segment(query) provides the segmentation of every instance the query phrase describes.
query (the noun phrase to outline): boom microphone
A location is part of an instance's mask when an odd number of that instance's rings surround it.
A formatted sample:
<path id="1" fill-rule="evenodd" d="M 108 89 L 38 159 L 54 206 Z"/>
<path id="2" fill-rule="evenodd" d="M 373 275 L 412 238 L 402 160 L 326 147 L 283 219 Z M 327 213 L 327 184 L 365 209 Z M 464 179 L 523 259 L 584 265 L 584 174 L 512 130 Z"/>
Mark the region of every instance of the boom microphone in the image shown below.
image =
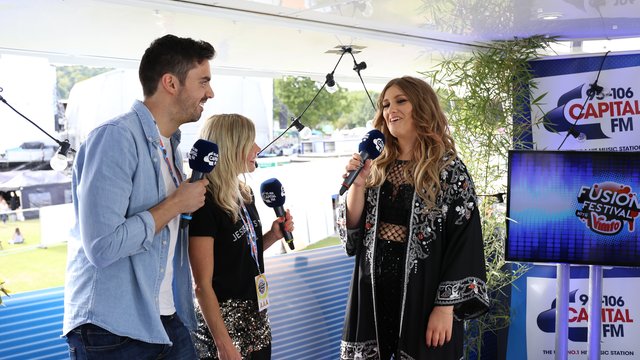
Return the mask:
<path id="1" fill-rule="evenodd" d="M 199 139 L 194 144 L 188 155 L 188 159 L 189 165 L 192 170 L 192 174 L 189 182 L 192 183 L 203 179 L 205 175 L 213 170 L 218 161 L 218 146 L 214 143 L 203 139 Z M 180 227 L 182 228 L 186 227 L 192 218 L 191 213 L 182 213 L 180 221 Z"/>
<path id="2" fill-rule="evenodd" d="M 360 166 L 355 170 L 350 172 L 343 182 L 339 192 L 342 196 L 353 183 L 356 178 L 363 167 L 366 160 L 371 159 L 376 159 L 382 151 L 384 147 L 384 134 L 378 130 L 375 129 L 368 132 L 363 138 L 359 145 L 359 149 L 361 160 Z"/>
<path id="3" fill-rule="evenodd" d="M 262 199 L 267 206 L 273 208 L 277 217 L 286 217 L 286 213 L 283 207 L 285 200 L 285 194 L 284 189 L 280 181 L 274 178 L 266 180 L 261 184 L 260 190 Z M 285 230 L 285 224 L 283 221 L 280 225 L 281 230 L 284 235 L 285 240 L 291 250 L 295 249 L 293 241 L 293 235 L 289 232 Z"/>

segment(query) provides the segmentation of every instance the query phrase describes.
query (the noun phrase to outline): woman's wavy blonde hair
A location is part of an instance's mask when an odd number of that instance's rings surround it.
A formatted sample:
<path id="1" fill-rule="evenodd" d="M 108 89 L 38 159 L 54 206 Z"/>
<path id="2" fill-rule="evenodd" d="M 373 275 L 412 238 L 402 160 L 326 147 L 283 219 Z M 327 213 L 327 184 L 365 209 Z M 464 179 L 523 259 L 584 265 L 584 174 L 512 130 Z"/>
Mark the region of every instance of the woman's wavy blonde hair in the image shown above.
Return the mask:
<path id="1" fill-rule="evenodd" d="M 370 175 L 367 182 L 367 186 L 379 186 L 385 181 L 388 171 L 400 154 L 399 141 L 391 135 L 383 115 L 383 101 L 386 91 L 393 86 L 397 86 L 406 96 L 412 107 L 412 116 L 417 134 L 417 142 L 408 165 L 405 169 L 404 178 L 415 187 L 417 193 L 430 207 L 435 205 L 436 197 L 440 190 L 440 184 L 439 175 L 444 167 L 457 156 L 454 141 L 450 133 L 447 120 L 439 104 L 438 98 L 431 86 L 424 81 L 415 77 L 406 76 L 392 80 L 384 87 L 377 101 L 377 111 L 373 121 L 373 126 L 385 134 L 385 147 L 380 156 L 374 161 Z M 442 161 L 447 154 L 447 161 Z"/>
<path id="2" fill-rule="evenodd" d="M 248 172 L 247 161 L 248 156 L 255 142 L 255 127 L 252 121 L 244 116 L 237 114 L 220 114 L 212 116 L 205 121 L 200 133 L 200 137 L 218 144 L 219 154 L 219 159 L 215 169 L 205 176 L 210 181 L 207 190 L 212 196 L 215 202 L 231 217 L 234 222 L 238 221 L 241 204 L 251 202 L 251 190 L 245 183 L 239 179 L 239 175 Z"/>

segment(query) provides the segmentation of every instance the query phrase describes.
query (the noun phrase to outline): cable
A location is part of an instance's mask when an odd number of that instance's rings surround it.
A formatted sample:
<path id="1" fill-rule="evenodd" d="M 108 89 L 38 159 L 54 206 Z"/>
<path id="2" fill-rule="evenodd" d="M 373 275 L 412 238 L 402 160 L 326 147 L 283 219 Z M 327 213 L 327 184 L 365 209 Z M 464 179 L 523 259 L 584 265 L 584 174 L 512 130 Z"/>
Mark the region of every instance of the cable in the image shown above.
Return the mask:
<path id="1" fill-rule="evenodd" d="M 76 153 L 76 150 L 72 148 L 67 138 L 63 141 L 58 140 L 43 129 L 8 103 L 5 98 L 0 95 L 0 100 L 12 110 L 23 118 L 29 122 L 54 141 L 58 144 L 59 148 L 56 152 L 56 154 L 60 154 L 66 158 L 68 152 Z M 4 90 L 0 87 L 0 93 Z"/>
<path id="2" fill-rule="evenodd" d="M 354 66 L 353 69 L 357 74 L 371 103 L 372 107 L 375 112 L 377 110 L 375 105 L 367 89 L 362 77 L 360 73 L 360 71 L 366 69 L 366 65 L 367 66 L 365 62 L 357 63 L 356 59 L 351 50 L 351 48 L 349 48 L 349 53 L 352 57 L 354 62 Z"/>
<path id="3" fill-rule="evenodd" d="M 292 116 L 292 122 L 286 129 L 267 145 L 260 150 L 257 155 L 259 155 L 272 145 L 286 133 L 290 129 L 295 126 L 298 131 L 301 131 L 305 126 L 300 121 L 300 120 L 309 107 L 310 107 L 321 92 L 327 85 L 331 87 L 335 86 L 334 74 L 339 64 L 346 53 L 348 53 L 352 56 L 354 63 L 354 69 L 358 75 L 373 107 L 374 111 L 377 110 L 360 74 L 360 71 L 366 69 L 366 62 L 357 63 L 353 54 L 351 46 L 341 46 L 342 52 L 336 64 L 331 72 L 326 75 L 325 81 L 317 92 L 298 117 L 294 118 Z"/>
<path id="4" fill-rule="evenodd" d="M 579 113 L 573 123 L 569 128 L 566 135 L 557 150 L 559 151 L 567 139 L 570 134 L 576 138 L 581 134 L 577 132 L 576 127 L 578 120 L 581 118 L 588 100 L 592 100 L 595 96 L 601 93 L 604 87 L 598 85 L 598 81 L 606 58 L 610 51 L 607 51 L 603 57 L 594 83 L 590 84 L 590 86 L 586 93 L 587 95 Z"/>
<path id="5" fill-rule="evenodd" d="M 62 142 L 58 140 L 49 134 L 43 129 L 31 120 L 17 110 L 13 107 L 0 95 L 0 101 L 4 102 L 4 103 L 16 113 L 28 121 L 40 130 L 46 135 L 53 140 L 59 145 L 61 146 Z"/>
<path id="6" fill-rule="evenodd" d="M 333 72 L 328 74 L 327 74 L 325 82 L 323 84 L 312 99 L 307 105 L 300 115 L 296 118 L 292 118 L 291 124 L 279 135 L 277 137 L 258 152 L 257 156 L 268 148 L 286 133 L 290 129 L 295 126 L 298 131 L 301 131 L 305 127 L 300 121 L 300 120 L 304 114 L 327 84 L 332 82 L 335 86 L 335 82 L 333 79 Z M 340 59 L 343 57 L 341 55 Z M 339 59 L 338 63 L 341 61 Z"/>

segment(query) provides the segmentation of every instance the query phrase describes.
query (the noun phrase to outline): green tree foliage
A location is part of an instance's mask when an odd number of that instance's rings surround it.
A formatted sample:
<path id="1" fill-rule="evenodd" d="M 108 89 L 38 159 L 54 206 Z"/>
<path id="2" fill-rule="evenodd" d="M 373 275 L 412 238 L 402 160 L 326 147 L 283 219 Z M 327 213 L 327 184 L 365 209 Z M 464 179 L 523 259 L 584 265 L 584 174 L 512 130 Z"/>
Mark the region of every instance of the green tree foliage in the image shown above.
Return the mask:
<path id="1" fill-rule="evenodd" d="M 501 198 L 506 189 L 508 150 L 530 146 L 522 140 L 530 132 L 531 126 L 538 126 L 543 119 L 535 119 L 532 123 L 527 120 L 529 106 L 535 107 L 540 105 L 545 94 L 537 98 L 531 97 L 531 90 L 537 88 L 528 62 L 536 58 L 556 40 L 541 36 L 535 36 L 530 38 L 496 42 L 486 44 L 469 56 L 446 59 L 438 65 L 434 71 L 425 72 L 431 79 L 431 83 L 437 86 L 445 108 L 460 157 L 465 161 L 474 180 L 476 191 L 480 196 L 479 206 L 482 216 L 484 242 L 487 271 L 487 285 L 490 290 L 490 312 L 467 323 L 465 357 L 481 359 L 483 334 L 506 328 L 510 322 L 510 311 L 504 290 L 528 270 L 528 265 L 518 263 L 506 264 L 504 257 L 504 248 L 506 216 Z"/>
<path id="2" fill-rule="evenodd" d="M 62 99 L 68 99 L 69 93 L 75 83 L 112 70 L 112 68 L 96 68 L 77 65 L 72 66 L 60 66 L 56 67 L 57 86 L 58 96 Z"/>
<path id="3" fill-rule="evenodd" d="M 290 123 L 291 117 L 297 117 L 302 115 L 301 122 L 308 127 L 312 129 L 316 129 L 323 125 L 330 124 L 335 125 L 337 120 L 352 110 L 353 106 L 347 95 L 348 91 L 336 84 L 337 89 L 333 94 L 323 90 L 319 94 L 318 91 L 322 85 L 307 77 L 286 77 L 274 80 L 274 119 L 288 118 L 287 126 Z M 305 109 L 318 93 L 314 101 L 305 112 Z M 282 112 L 286 112 L 286 115 L 281 115 Z"/>
<path id="4" fill-rule="evenodd" d="M 346 114 L 336 122 L 336 128 L 343 129 L 350 129 L 356 127 L 365 127 L 367 123 L 374 118 L 376 111 L 370 101 L 372 100 L 375 105 L 378 97 L 379 97 L 379 93 L 374 92 L 370 93 L 371 97 L 371 100 L 369 98 L 364 90 L 360 91 L 352 91 L 347 94 L 350 103 L 353 104 L 352 111 Z"/>

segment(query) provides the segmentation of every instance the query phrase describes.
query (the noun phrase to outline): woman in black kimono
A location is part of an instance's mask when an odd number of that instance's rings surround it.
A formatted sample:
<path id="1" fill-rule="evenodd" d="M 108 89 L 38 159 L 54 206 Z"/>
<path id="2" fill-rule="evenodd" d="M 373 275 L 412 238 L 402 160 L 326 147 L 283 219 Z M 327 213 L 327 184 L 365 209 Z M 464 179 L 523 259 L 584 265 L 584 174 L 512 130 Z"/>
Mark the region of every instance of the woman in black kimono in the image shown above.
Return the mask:
<path id="1" fill-rule="evenodd" d="M 341 346 L 341 359 L 457 359 L 463 356 L 463 320 L 479 316 L 488 310 L 485 265 L 481 225 L 473 183 L 463 162 L 458 158 L 445 116 L 439 105 L 437 95 L 425 81 L 411 77 L 402 77 L 390 81 L 382 91 L 373 125 L 385 135 L 385 148 L 375 161 L 367 160 L 340 206 L 339 233 L 347 254 L 356 257 Z M 361 163 L 360 155 L 355 153 L 346 166 L 347 172 L 357 169 Z"/>
<path id="2" fill-rule="evenodd" d="M 265 284 L 263 251 L 284 236 L 280 228 L 280 223 L 284 222 L 286 231 L 293 231 L 293 221 L 288 209 L 285 216 L 273 221 L 268 232 L 263 234 L 252 189 L 238 177 L 256 170 L 256 156 L 260 149 L 255 143 L 255 126 L 250 120 L 240 114 L 219 114 L 211 117 L 204 123 L 200 137 L 214 142 L 218 145 L 220 153 L 217 167 L 205 177 L 209 180 L 204 206 L 193 213 L 189 228 L 190 236 L 189 251 L 198 305 L 197 311 L 198 329 L 193 335 L 195 346 L 200 359 L 238 360 L 243 359 L 266 360 L 271 358 L 271 332 L 266 311 L 258 300 L 258 292 L 268 287 L 258 285 Z"/>

